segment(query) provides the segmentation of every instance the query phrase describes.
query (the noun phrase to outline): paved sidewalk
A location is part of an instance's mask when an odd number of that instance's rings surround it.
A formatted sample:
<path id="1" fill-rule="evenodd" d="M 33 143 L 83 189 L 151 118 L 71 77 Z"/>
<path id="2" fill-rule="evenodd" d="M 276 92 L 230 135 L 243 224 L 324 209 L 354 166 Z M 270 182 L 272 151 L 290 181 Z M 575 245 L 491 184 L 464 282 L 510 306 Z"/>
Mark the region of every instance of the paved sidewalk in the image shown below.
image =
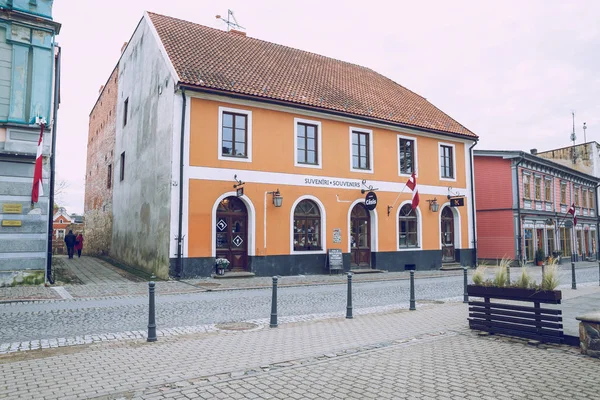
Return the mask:
<path id="1" fill-rule="evenodd" d="M 339 318 L 318 321 L 286 324 L 274 329 L 264 326 L 248 331 L 238 331 L 243 325 L 232 326 L 226 330 L 162 338 L 152 344 L 138 339 L 34 351 L 0 356 L 0 396 L 15 399 L 96 399 L 281 398 L 408 398 L 412 399 L 431 398 L 464 399 L 509 398 L 595 399 L 600 388 L 600 361 L 579 355 L 576 349 L 564 346 L 529 347 L 521 341 L 490 337 L 480 338 L 466 328 L 467 305 L 457 303 L 425 307 L 413 312 L 403 311 L 364 315 L 351 320 Z"/>

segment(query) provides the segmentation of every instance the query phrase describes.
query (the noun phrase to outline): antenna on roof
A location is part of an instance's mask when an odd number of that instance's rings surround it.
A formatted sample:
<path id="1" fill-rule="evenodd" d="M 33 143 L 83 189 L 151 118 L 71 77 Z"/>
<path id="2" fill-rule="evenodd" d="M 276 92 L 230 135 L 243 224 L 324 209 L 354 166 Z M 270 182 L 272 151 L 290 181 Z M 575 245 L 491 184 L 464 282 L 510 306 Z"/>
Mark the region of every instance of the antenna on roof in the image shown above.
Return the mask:
<path id="1" fill-rule="evenodd" d="M 575 123 L 574 116 L 575 114 L 573 110 L 572 112 L 573 126 L 573 130 L 570 136 L 570 138 L 573 143 L 572 152 L 573 164 L 576 164 L 577 154 L 577 152 L 575 148 L 576 135 L 575 132 Z"/>
<path id="2" fill-rule="evenodd" d="M 227 19 L 222 18 L 221 15 L 216 15 L 216 19 L 220 19 L 223 21 L 227 24 L 227 31 L 229 32 L 231 28 L 242 29 L 246 29 L 237 23 L 237 21 L 232 10 L 228 9 L 228 12 Z M 230 19 L 231 17 L 232 21 Z"/>

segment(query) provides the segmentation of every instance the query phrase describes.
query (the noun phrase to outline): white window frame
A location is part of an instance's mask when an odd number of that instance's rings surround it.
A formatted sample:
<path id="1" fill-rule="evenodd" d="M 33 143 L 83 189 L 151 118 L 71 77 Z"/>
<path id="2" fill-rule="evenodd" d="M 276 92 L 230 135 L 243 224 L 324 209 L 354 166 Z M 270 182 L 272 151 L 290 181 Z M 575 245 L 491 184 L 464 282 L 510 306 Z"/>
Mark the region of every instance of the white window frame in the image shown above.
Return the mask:
<path id="1" fill-rule="evenodd" d="M 443 181 L 450 181 L 455 182 L 457 181 L 456 158 L 456 148 L 455 144 L 442 142 L 438 142 L 438 169 L 439 179 Z M 443 146 L 452 147 L 453 158 L 452 156 L 453 166 L 453 170 L 454 178 L 445 178 L 442 176 L 441 167 L 441 147 Z"/>
<path id="2" fill-rule="evenodd" d="M 294 118 L 293 134 L 294 136 L 294 166 L 298 167 L 309 168 L 322 169 L 322 129 L 321 122 L 317 121 L 299 118 Z M 308 124 L 317 126 L 317 164 L 311 164 L 299 163 L 297 155 L 298 146 L 297 127 L 299 123 Z"/>
<path id="3" fill-rule="evenodd" d="M 64 238 L 65 236 L 65 229 L 57 229 L 56 232 L 56 237 L 59 238 Z"/>
<path id="4" fill-rule="evenodd" d="M 398 176 L 403 177 L 410 177 L 412 174 L 406 174 L 401 172 L 401 167 L 399 155 L 400 153 L 400 139 L 412 140 L 414 143 L 413 151 L 414 149 L 414 163 L 413 170 L 418 178 L 418 158 L 417 143 L 417 139 L 418 138 L 399 134 L 397 136 L 397 152 L 398 172 Z"/>
<path id="5" fill-rule="evenodd" d="M 326 213 L 325 208 L 323 204 L 317 197 L 310 195 L 304 195 L 297 198 L 295 202 L 292 205 L 290 213 L 290 229 L 289 233 L 290 237 L 290 254 L 326 254 L 327 250 L 327 239 L 326 234 L 327 230 L 326 225 Z M 321 250 L 314 250 L 306 251 L 298 250 L 298 251 L 294 249 L 294 214 L 296 206 L 303 200 L 310 200 L 316 203 L 319 208 L 321 215 L 321 224 L 320 222 L 321 230 Z"/>
<path id="6" fill-rule="evenodd" d="M 349 129 L 349 145 L 350 171 L 352 172 L 367 173 L 374 174 L 374 165 L 373 152 L 374 154 L 373 145 L 374 140 L 373 137 L 373 130 L 369 129 L 361 128 L 350 126 Z M 355 131 L 361 133 L 365 133 L 369 134 L 369 168 L 367 169 L 354 168 L 353 165 L 352 140 L 352 133 Z"/>
<path id="7" fill-rule="evenodd" d="M 401 252 L 423 250 L 422 227 L 422 215 L 419 206 L 415 207 L 415 211 L 417 218 L 417 227 L 418 231 L 417 234 L 418 246 L 414 247 L 401 247 L 399 243 L 400 234 L 399 229 L 400 225 L 399 218 L 399 214 L 402 207 L 407 204 L 411 204 L 413 200 L 406 200 L 400 204 L 397 208 L 396 215 L 396 245 L 397 251 L 403 251 Z"/>
<path id="8" fill-rule="evenodd" d="M 230 161 L 237 162 L 252 162 L 252 111 L 247 110 L 224 107 L 220 106 L 218 110 L 218 160 Z M 224 112 L 228 112 L 240 114 L 243 114 L 247 116 L 247 157 L 230 157 L 222 155 L 222 125 L 223 119 L 222 117 Z"/>
<path id="9" fill-rule="evenodd" d="M 552 178 L 544 177 L 544 201 L 547 202 L 552 203 L 553 201 L 554 193 L 553 180 Z M 546 196 L 546 187 L 549 182 L 550 184 L 550 199 L 547 199 Z"/>

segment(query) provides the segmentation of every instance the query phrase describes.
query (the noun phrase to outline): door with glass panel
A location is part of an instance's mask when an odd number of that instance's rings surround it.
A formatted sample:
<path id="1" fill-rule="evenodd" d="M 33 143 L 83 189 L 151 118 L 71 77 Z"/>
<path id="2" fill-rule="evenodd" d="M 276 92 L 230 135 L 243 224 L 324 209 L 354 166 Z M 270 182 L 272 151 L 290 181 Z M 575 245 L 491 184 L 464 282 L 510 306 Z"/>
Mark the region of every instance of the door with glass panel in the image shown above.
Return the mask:
<path id="1" fill-rule="evenodd" d="M 216 258 L 224 258 L 230 261 L 230 269 L 237 271 L 244 271 L 247 266 L 247 226 L 248 216 L 246 207 L 244 203 L 236 197 L 227 197 L 220 202 L 217 209 L 215 230 L 216 246 Z"/>
<path id="2" fill-rule="evenodd" d="M 449 262 L 454 262 L 455 260 L 454 216 L 452 211 L 450 207 L 444 207 L 442 211 L 441 218 L 441 233 L 442 255 L 442 262 L 446 263 Z"/>
<path id="3" fill-rule="evenodd" d="M 371 239 L 370 224 L 370 217 L 369 212 L 366 208 L 363 203 L 357 203 L 351 211 L 351 229 L 350 233 L 351 247 L 351 267 L 370 268 L 371 264 L 371 254 L 370 243 Z"/>

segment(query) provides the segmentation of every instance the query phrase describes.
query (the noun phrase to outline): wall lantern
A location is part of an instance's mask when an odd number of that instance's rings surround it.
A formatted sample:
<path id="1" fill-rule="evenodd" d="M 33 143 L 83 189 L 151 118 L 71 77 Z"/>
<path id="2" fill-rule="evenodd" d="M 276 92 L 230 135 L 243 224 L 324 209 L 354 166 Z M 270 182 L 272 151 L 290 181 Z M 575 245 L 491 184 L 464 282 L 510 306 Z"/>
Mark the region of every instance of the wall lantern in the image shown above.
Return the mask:
<path id="1" fill-rule="evenodd" d="M 438 212 L 439 208 L 439 203 L 437 202 L 437 198 L 432 199 L 434 200 L 427 200 L 428 203 L 429 201 L 429 209 L 433 212 Z"/>
<path id="2" fill-rule="evenodd" d="M 276 191 L 272 192 L 273 198 L 273 203 L 275 207 L 281 207 L 282 205 L 283 199 L 283 195 L 282 197 L 280 193 L 278 188 Z"/>

